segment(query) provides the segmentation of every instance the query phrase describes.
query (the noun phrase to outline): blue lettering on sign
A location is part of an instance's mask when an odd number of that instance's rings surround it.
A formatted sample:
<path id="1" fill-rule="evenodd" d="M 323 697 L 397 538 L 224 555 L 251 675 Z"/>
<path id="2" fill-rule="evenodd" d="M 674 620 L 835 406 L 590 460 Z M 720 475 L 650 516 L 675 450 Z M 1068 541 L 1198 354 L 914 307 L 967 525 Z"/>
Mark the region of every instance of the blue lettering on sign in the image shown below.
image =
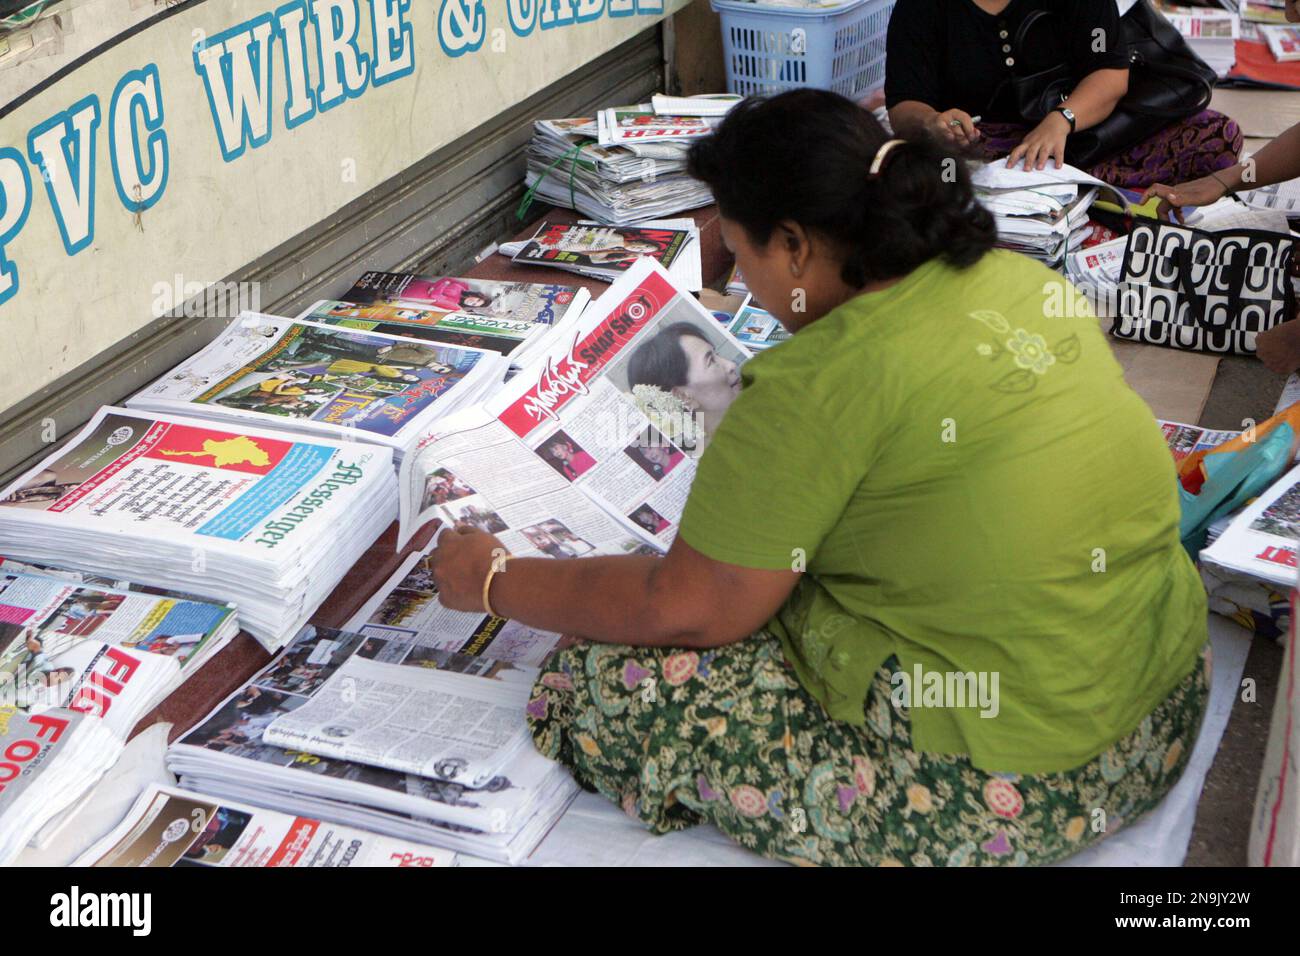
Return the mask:
<path id="1" fill-rule="evenodd" d="M 223 159 L 230 162 L 242 155 L 249 146 L 257 149 L 271 138 L 271 111 L 272 89 L 270 48 L 272 44 L 273 30 L 270 13 L 266 13 L 197 44 L 193 47 L 193 63 L 195 71 L 203 80 Z"/>
<path id="2" fill-rule="evenodd" d="M 438 16 L 438 34 L 440 43 L 445 53 L 451 57 L 458 57 L 466 53 L 476 51 L 481 47 L 486 34 L 486 18 L 482 0 L 476 0 L 471 4 L 463 0 L 442 0 Z"/>
<path id="3" fill-rule="evenodd" d="M 21 231 L 30 212 L 32 187 L 25 159 L 19 151 L 12 147 L 2 147 L 0 151 L 0 303 L 4 302 L 18 292 L 19 286 L 18 266 L 4 255 L 5 245 Z"/>
<path id="4" fill-rule="evenodd" d="M 412 0 L 363 0 L 369 15 L 369 53 L 360 49 L 361 0 L 286 0 L 271 13 L 265 11 L 195 44 L 191 51 L 193 71 L 201 81 L 222 160 L 231 162 L 269 142 L 273 133 L 272 110 L 277 72 L 285 86 L 283 128 L 292 130 L 346 100 L 415 73 L 415 38 L 411 18 Z M 96 149 L 101 118 L 99 97 L 92 93 L 31 127 L 25 149 L 0 146 L 0 305 L 14 297 L 19 288 L 19 264 L 5 253 L 28 222 L 34 193 L 32 166 L 40 176 L 67 255 L 72 256 L 93 244 L 96 207 Z M 160 69 L 154 62 L 123 72 L 113 88 L 108 113 L 109 158 L 117 198 L 127 211 L 138 214 L 156 205 L 166 190 L 170 168 L 170 145 L 165 127 Z M 664 0 L 504 0 L 507 21 L 515 36 L 530 37 L 539 22 L 544 30 L 589 23 L 604 16 L 663 15 Z M 489 30 L 485 0 L 439 0 L 435 22 L 439 45 L 447 57 L 456 58 L 481 50 Z M 315 43 L 306 37 L 310 21 Z"/>
<path id="5" fill-rule="evenodd" d="M 162 128 L 164 116 L 157 67 L 151 64 L 142 69 L 126 73 L 117 84 L 110 103 L 109 118 L 109 153 L 117 194 L 124 207 L 136 213 L 153 206 L 164 193 L 168 175 L 168 156 L 167 137 Z M 117 140 L 119 125 L 127 126 L 133 158 L 132 181 L 138 183 L 139 193 L 135 196 L 129 196 L 119 164 L 119 144 Z M 137 112 L 142 119 L 147 135 L 142 149 L 136 121 Z M 118 110 L 125 110 L 124 117 Z"/>
<path id="6" fill-rule="evenodd" d="M 31 162 L 41 173 L 66 252 L 70 256 L 87 247 L 93 239 L 95 201 L 95 149 L 100 116 L 98 96 L 91 94 L 29 130 L 28 153 Z"/>

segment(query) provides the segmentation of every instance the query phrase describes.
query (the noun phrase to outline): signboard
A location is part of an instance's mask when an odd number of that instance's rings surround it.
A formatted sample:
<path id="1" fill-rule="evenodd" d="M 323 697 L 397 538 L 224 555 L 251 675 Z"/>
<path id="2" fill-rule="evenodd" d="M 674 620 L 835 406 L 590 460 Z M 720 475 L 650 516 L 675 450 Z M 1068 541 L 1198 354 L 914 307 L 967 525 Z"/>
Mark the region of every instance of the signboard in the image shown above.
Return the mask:
<path id="1" fill-rule="evenodd" d="M 195 288 L 224 278 L 496 114 L 547 86 L 685 5 L 685 0 L 210 0 L 158 17 L 0 116 L 0 331 L 6 346 L 0 358 L 0 413 L 180 304 Z"/>

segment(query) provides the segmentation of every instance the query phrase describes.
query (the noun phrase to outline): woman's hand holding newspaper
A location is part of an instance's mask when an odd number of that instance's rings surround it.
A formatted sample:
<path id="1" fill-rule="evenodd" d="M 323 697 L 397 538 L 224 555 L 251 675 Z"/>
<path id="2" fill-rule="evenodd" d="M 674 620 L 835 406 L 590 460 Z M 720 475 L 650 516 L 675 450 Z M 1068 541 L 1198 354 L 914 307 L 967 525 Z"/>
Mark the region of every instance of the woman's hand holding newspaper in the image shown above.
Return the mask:
<path id="1" fill-rule="evenodd" d="M 441 603 L 449 609 L 464 611 L 492 611 L 488 604 L 487 582 L 489 574 L 504 567 L 509 552 L 497 537 L 466 523 L 440 532 L 435 549 L 430 554 L 430 562 Z"/>

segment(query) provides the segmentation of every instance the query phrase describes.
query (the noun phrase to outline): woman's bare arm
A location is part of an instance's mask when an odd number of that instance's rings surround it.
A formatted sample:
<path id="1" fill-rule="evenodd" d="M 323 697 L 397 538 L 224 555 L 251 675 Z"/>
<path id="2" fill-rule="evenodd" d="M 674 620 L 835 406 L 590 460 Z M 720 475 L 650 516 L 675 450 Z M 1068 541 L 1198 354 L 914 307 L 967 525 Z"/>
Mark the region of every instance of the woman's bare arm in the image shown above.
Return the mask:
<path id="1" fill-rule="evenodd" d="M 579 636 L 593 641 L 626 645 L 707 648 L 738 642 L 766 623 L 791 593 L 799 577 L 798 571 L 749 569 L 716 561 L 698 552 L 679 538 L 666 556 L 614 556 L 573 559 L 513 558 L 495 575 L 490 592 L 491 607 L 498 614 L 535 628 Z M 505 553 L 498 538 L 474 529 L 459 528 L 444 534 L 432 556 L 433 572 L 443 605 L 458 610 L 483 611 L 482 586 L 494 560 Z"/>

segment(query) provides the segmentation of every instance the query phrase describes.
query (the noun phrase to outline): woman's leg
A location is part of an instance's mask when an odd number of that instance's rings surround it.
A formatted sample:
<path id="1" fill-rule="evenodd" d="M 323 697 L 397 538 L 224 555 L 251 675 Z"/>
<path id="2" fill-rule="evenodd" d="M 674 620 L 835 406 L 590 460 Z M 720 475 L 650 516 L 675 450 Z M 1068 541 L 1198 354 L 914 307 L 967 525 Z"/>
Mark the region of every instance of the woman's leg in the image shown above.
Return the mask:
<path id="1" fill-rule="evenodd" d="M 570 766 L 579 782 L 605 795 L 659 833 L 708 820 L 741 845 L 774 859 L 818 865 L 1019 865 L 1054 862 L 1098 841 L 1155 806 L 1181 775 L 1198 731 L 1207 695 L 1209 666 L 1197 667 L 1139 728 L 1085 766 L 1066 773 L 1031 776 L 985 773 L 963 757 L 922 754 L 912 750 L 909 715 L 891 702 L 893 661 L 879 670 L 867 699 L 863 727 L 832 720 L 795 679 L 776 639 L 761 632 L 740 643 L 706 653 L 584 646 L 556 653 L 535 686 L 528 716 L 539 751 Z"/>
<path id="2" fill-rule="evenodd" d="M 1212 110 L 1206 110 L 1166 128 L 1088 170 L 1091 174 L 1108 183 L 1128 189 L 1142 190 L 1156 183 L 1175 184 L 1202 177 L 1235 164 L 1243 143 L 1243 135 L 1237 123 L 1229 117 Z"/>

